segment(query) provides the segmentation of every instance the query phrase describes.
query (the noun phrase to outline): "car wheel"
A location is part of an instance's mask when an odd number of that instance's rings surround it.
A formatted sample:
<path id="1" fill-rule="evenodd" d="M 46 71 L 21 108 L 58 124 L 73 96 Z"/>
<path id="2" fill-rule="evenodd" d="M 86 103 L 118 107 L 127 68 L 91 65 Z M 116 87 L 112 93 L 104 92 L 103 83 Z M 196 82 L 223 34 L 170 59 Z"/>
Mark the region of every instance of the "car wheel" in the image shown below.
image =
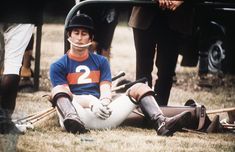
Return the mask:
<path id="1" fill-rule="evenodd" d="M 217 73 L 222 71 L 222 63 L 225 58 L 225 49 L 223 47 L 223 41 L 221 40 L 216 40 L 214 43 L 210 44 L 208 51 L 208 70 L 213 73 Z"/>

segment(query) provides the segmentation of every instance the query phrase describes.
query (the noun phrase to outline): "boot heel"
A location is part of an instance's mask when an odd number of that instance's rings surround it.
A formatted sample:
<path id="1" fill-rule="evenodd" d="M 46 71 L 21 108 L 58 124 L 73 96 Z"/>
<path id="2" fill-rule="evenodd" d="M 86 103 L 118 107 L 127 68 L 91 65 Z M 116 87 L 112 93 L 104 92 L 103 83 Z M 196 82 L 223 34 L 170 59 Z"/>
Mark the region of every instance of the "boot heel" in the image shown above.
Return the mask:
<path id="1" fill-rule="evenodd" d="M 86 133 L 88 130 L 85 129 L 84 125 L 80 122 L 79 122 L 76 120 L 71 119 L 68 119 L 64 120 L 64 126 L 67 131 L 72 133 L 75 134 L 78 132 L 81 133 Z"/>

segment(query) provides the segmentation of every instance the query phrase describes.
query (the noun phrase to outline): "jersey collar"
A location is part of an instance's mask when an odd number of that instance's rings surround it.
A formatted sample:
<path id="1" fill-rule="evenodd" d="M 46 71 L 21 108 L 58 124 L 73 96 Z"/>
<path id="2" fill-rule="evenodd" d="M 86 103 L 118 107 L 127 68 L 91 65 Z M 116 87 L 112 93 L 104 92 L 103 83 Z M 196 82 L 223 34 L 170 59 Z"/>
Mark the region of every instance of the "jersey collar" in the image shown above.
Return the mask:
<path id="1" fill-rule="evenodd" d="M 89 53 L 87 53 L 81 56 L 77 56 L 73 54 L 72 53 L 70 49 L 68 52 L 69 53 L 67 53 L 69 58 L 77 61 L 81 61 L 80 62 L 85 60 L 89 57 Z"/>

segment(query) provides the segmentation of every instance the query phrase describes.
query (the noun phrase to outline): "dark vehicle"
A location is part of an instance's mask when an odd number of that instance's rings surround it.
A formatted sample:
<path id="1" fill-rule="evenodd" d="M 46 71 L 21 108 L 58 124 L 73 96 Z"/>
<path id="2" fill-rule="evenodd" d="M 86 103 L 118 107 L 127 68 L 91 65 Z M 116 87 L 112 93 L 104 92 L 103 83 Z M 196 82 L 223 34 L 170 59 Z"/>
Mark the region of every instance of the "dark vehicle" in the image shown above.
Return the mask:
<path id="1" fill-rule="evenodd" d="M 229 0 L 218 0 L 214 1 L 205 1 L 201 3 L 195 5 L 195 19 L 196 23 L 193 37 L 196 44 L 195 49 L 197 49 L 199 57 L 199 74 L 205 74 L 209 72 L 212 73 L 224 73 L 235 74 L 235 34 L 234 36 L 235 30 L 235 1 Z"/>

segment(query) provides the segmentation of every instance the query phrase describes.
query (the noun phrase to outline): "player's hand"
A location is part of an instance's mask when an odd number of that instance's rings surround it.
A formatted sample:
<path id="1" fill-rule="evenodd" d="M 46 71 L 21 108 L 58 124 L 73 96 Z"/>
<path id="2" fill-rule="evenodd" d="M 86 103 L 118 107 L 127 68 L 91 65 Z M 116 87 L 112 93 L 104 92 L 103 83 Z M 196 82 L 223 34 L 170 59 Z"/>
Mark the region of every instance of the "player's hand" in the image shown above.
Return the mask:
<path id="1" fill-rule="evenodd" d="M 180 5 L 184 3 L 184 1 L 182 1 L 176 0 L 178 1 L 173 0 L 172 2 L 171 0 L 171 5 L 167 8 L 170 10 L 175 11 Z"/>
<path id="2" fill-rule="evenodd" d="M 184 4 L 184 0 L 157 0 L 155 1 L 159 3 L 159 7 L 163 9 L 163 10 L 167 9 L 173 11 L 175 11 L 183 2 Z"/>
<path id="3" fill-rule="evenodd" d="M 109 107 L 105 105 L 104 105 L 100 102 L 96 102 L 92 103 L 90 107 L 92 112 L 99 118 L 104 119 L 104 120 L 110 117 L 111 113 L 111 111 Z"/>
<path id="4" fill-rule="evenodd" d="M 164 10 L 164 9 L 168 9 L 172 4 L 172 0 L 158 0 L 159 6 L 161 8 Z"/>

